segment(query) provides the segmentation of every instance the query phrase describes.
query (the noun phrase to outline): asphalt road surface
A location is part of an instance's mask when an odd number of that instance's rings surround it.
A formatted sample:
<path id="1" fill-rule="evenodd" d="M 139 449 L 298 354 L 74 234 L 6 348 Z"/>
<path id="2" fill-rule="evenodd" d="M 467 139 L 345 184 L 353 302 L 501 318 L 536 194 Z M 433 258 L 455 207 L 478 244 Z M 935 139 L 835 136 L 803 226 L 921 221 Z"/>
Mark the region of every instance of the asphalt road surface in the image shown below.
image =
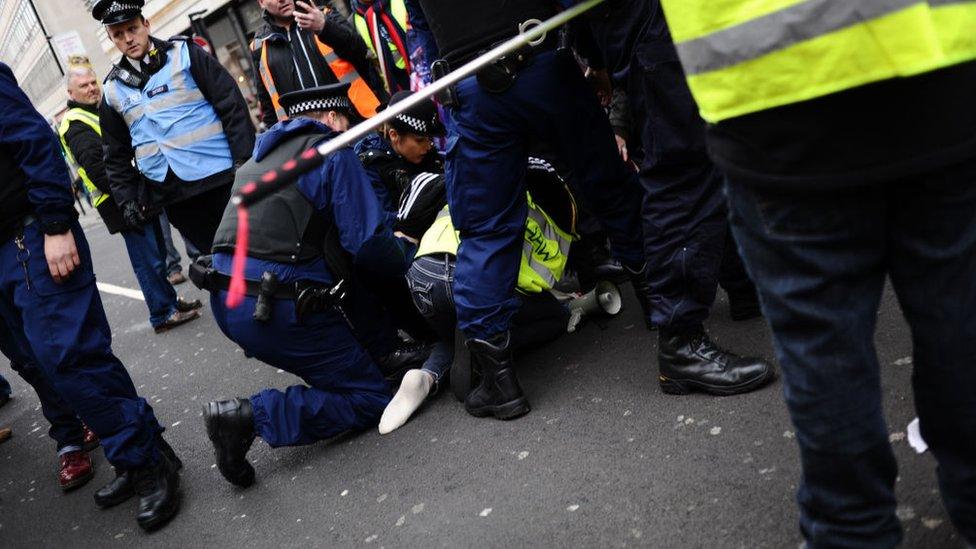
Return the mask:
<path id="1" fill-rule="evenodd" d="M 384 437 L 373 430 L 310 446 L 273 450 L 258 439 L 249 455 L 257 469 L 258 483 L 243 490 L 226 483 L 217 471 L 201 417 L 201 404 L 216 398 L 247 396 L 267 386 L 284 388 L 298 379 L 250 358 L 220 333 L 207 307 L 202 319 L 163 335 L 153 335 L 144 302 L 131 297 L 101 293 L 114 334 L 114 348 L 167 430 L 166 436 L 184 461 L 182 511 L 168 527 L 149 536 L 134 523 L 135 500 L 104 512 L 93 505 L 92 493 L 114 476 L 100 449 L 94 452 L 98 474 L 90 484 L 65 495 L 57 487 L 55 449 L 33 391 L 4 365 L 0 369 L 15 387 L 15 397 L 0 413 L 0 424 L 14 428 L 14 438 L 0 445 L 0 547 L 105 547 L 135 544 L 150 547 L 302 547 L 306 546 L 441 547 L 796 547 L 800 545 L 794 496 L 799 468 L 794 436 L 782 399 L 780 382 L 755 393 L 736 397 L 666 396 L 659 391 L 655 377 L 656 338 L 644 330 L 628 287 L 624 310 L 602 326 L 592 322 L 549 347 L 519 358 L 520 377 L 532 404 L 531 414 L 512 422 L 472 418 L 448 392 L 442 392 L 404 427 Z M 879 312 L 877 340 L 889 428 L 900 467 L 898 494 L 907 547 L 962 547 L 938 496 L 932 454 L 918 454 L 906 443 L 905 428 L 915 415 L 910 390 L 911 342 L 890 290 Z M 109 236 L 95 214 L 84 218 L 99 282 L 139 290 L 120 236 Z M 707 326 L 716 341 L 732 349 L 772 358 L 769 333 L 762 320 L 732 323 L 722 293 Z M 208 298 L 188 283 L 177 287 L 182 296 Z"/>

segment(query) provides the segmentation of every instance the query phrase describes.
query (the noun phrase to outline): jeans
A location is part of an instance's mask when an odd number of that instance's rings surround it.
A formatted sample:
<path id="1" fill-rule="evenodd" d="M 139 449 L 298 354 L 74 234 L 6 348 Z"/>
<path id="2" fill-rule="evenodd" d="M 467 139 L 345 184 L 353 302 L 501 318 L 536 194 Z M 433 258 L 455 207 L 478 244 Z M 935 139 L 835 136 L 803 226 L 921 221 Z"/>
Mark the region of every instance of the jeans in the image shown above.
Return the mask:
<path id="1" fill-rule="evenodd" d="M 797 435 L 803 471 L 798 494 L 801 531 L 811 547 L 865 545 L 891 547 L 901 540 L 894 490 L 897 469 L 882 411 L 879 365 L 873 341 L 877 312 L 887 275 L 890 279 L 912 334 L 914 362 L 912 383 L 922 434 L 938 462 L 938 478 L 945 507 L 960 534 L 971 544 L 976 543 L 976 363 L 976 263 L 976 161 L 969 161 L 905 180 L 827 191 L 758 188 L 738 179 L 730 181 L 727 189 L 734 233 L 747 268 L 759 290 L 763 310 L 773 330 L 776 352 L 783 372 L 785 397 Z"/>
<path id="2" fill-rule="evenodd" d="M 182 271 L 181 262 L 181 256 L 175 246 L 172 234 L 172 228 L 164 210 L 159 217 L 162 234 L 166 249 L 166 266 L 168 274 L 178 273 Z"/>
<path id="3" fill-rule="evenodd" d="M 155 218 L 143 226 L 143 234 L 127 230 L 122 233 L 132 266 L 150 312 L 150 322 L 154 327 L 162 325 L 176 311 L 177 297 L 176 292 L 167 279 L 166 255 L 160 218 Z"/>
<path id="4" fill-rule="evenodd" d="M 437 382 L 447 371 L 454 359 L 454 336 L 457 323 L 453 291 L 453 280 L 455 268 L 455 258 L 447 253 L 419 257 L 413 262 L 406 276 L 414 303 L 420 313 L 430 324 L 438 335 L 438 341 L 422 369 L 432 374 Z M 520 304 L 512 320 L 510 345 L 514 353 L 550 342 L 565 333 L 569 317 L 569 310 L 557 301 L 550 292 L 528 295 L 520 294 Z"/>

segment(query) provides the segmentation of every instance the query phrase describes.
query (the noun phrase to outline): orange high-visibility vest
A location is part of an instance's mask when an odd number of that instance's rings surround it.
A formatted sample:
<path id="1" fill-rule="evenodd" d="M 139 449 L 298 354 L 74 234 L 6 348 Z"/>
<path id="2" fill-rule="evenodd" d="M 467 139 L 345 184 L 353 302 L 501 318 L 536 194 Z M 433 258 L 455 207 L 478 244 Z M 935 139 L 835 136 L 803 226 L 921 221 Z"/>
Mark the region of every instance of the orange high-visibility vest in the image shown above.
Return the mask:
<path id="1" fill-rule="evenodd" d="M 369 118 L 376 114 L 376 110 L 380 103 L 379 100 L 351 63 L 340 58 L 331 47 L 322 42 L 316 35 L 314 39 L 319 51 L 340 83 L 350 83 L 349 96 L 351 102 L 362 117 Z M 280 95 L 276 88 L 268 60 L 267 40 L 261 40 L 259 44 L 257 41 L 251 43 L 252 50 L 261 47 L 260 60 L 258 70 L 261 79 L 270 97 L 279 121 L 288 119 L 287 114 L 280 104 Z"/>

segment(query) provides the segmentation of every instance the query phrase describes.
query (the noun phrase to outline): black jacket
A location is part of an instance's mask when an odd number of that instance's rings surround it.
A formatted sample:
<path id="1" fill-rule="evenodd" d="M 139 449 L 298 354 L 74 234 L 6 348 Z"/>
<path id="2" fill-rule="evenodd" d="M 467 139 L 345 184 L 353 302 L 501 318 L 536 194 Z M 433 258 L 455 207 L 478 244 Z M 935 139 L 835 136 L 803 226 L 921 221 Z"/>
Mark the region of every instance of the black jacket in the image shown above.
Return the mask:
<path id="1" fill-rule="evenodd" d="M 134 152 L 128 127 L 121 114 L 108 105 L 103 97 L 99 112 L 102 131 L 104 162 L 113 196 L 120 205 L 130 201 L 137 201 L 153 212 L 167 205 L 179 202 L 208 190 L 233 183 L 234 168 L 192 182 L 182 181 L 169 169 L 165 181 L 148 183 L 133 163 Z M 191 73 L 204 98 L 211 103 L 223 126 L 235 165 L 240 165 L 251 157 L 255 139 L 255 130 L 251 121 L 247 105 L 235 81 L 216 59 L 194 43 L 188 42 Z M 125 57 L 116 65 L 132 72 L 138 72 Z M 157 47 L 167 49 L 172 47 L 171 43 L 152 38 Z M 114 78 L 114 71 L 106 78 L 107 82 Z"/>
<path id="2" fill-rule="evenodd" d="M 102 219 L 111 234 L 118 233 L 126 228 L 119 208 L 111 193 L 103 162 L 102 139 L 90 126 L 83 122 L 75 120 L 70 123 L 65 134 L 65 142 L 78 165 L 82 167 L 91 181 L 97 189 L 109 196 L 96 207 Z M 86 105 L 70 100 L 67 103 L 69 109 L 74 108 L 80 108 L 98 116 L 98 105 Z"/>
<path id="3" fill-rule="evenodd" d="M 309 31 L 301 30 L 294 24 L 287 30 L 275 24 L 269 15 L 265 14 L 266 25 L 256 33 L 251 52 L 256 74 L 260 65 L 261 51 L 260 44 L 266 40 L 268 49 L 268 63 L 277 92 L 280 96 L 289 92 L 339 82 L 316 45 L 313 34 Z M 373 92 L 382 102 L 388 98 L 381 80 L 369 60 L 366 44 L 347 21 L 336 10 L 329 10 L 326 15 L 326 23 L 318 38 L 332 49 L 339 58 L 351 63 Z M 261 78 L 258 73 L 256 85 L 262 110 L 262 121 L 269 128 L 278 121 L 271 98 Z"/>

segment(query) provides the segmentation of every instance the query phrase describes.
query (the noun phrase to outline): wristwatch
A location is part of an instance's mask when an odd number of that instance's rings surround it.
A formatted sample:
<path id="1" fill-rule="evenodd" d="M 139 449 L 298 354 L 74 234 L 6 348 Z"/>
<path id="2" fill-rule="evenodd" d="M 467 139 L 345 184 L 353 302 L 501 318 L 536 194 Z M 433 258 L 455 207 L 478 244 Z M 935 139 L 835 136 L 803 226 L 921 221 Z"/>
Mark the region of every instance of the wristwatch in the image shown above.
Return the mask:
<path id="1" fill-rule="evenodd" d="M 71 224 L 65 221 L 52 221 L 43 224 L 42 229 L 43 233 L 47 235 L 58 235 L 63 234 L 70 230 Z"/>

